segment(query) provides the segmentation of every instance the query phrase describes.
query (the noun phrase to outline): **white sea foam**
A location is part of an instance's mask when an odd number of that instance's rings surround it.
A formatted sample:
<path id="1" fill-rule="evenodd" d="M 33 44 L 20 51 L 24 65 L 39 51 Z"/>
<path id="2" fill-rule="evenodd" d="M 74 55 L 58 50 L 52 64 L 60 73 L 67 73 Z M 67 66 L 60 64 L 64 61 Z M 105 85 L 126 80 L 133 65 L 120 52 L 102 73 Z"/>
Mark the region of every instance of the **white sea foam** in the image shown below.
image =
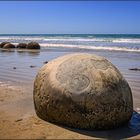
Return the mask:
<path id="1" fill-rule="evenodd" d="M 107 38 L 47 38 L 42 40 L 47 41 L 71 41 L 86 42 L 106 42 L 121 43 L 140 43 L 140 39 L 121 39 Z"/>
<path id="2" fill-rule="evenodd" d="M 89 38 L 73 37 L 47 37 L 47 38 L 42 36 L 38 37 L 40 36 L 36 37 L 20 36 L 0 36 L 0 40 L 5 40 L 9 41 L 12 40 L 19 41 L 17 40 L 26 41 L 46 41 L 44 42 L 53 41 L 63 41 L 61 42 L 66 41 L 72 41 L 76 42 L 74 41 L 81 42 L 106 42 L 121 43 L 140 43 L 140 39 L 134 39 L 130 38 L 132 39 L 126 38 L 115 38 L 117 39 L 113 38 Z"/>
<path id="3" fill-rule="evenodd" d="M 112 40 L 112 42 L 117 43 L 140 43 L 140 39 L 116 39 Z"/>
<path id="4" fill-rule="evenodd" d="M 10 40 L 8 41 L 13 40 L 18 41 L 18 40 L 33 41 L 47 41 L 45 42 L 52 41 L 63 41 L 61 42 L 66 41 L 75 41 L 80 42 L 80 41 L 84 42 L 88 42 L 93 41 L 91 42 L 96 42 L 99 41 L 97 42 L 111 41 L 106 39 L 101 38 L 103 39 L 99 38 L 90 38 L 92 39 L 88 38 L 81 38 L 73 37 L 75 38 L 67 37 L 62 37 L 64 38 L 60 37 L 56 37 L 58 38 L 54 37 L 50 38 L 49 36 L 48 38 L 42 37 L 0 37 L 0 40 L 8 40 L 6 41 Z"/>
<path id="5" fill-rule="evenodd" d="M 53 47 L 68 48 L 76 48 L 87 49 L 102 50 L 118 51 L 122 51 L 133 52 L 140 52 L 140 49 L 131 48 L 121 47 L 116 47 L 112 46 L 114 47 L 102 46 L 92 46 L 80 45 L 76 45 L 62 44 L 55 44 L 41 43 L 40 45 L 44 47 Z"/>
<path id="6" fill-rule="evenodd" d="M 86 38 L 46 38 L 48 39 L 44 39 L 44 41 L 76 41 L 81 42 L 79 41 L 84 42 L 91 42 L 89 41 L 98 42 L 96 41 L 101 42 L 108 41 L 106 39 L 102 39 L 94 38 L 90 39 Z"/>
<path id="7" fill-rule="evenodd" d="M 31 41 L 35 41 L 34 40 L 38 41 L 46 39 L 43 37 L 22 37 L 24 36 L 20 37 L 16 37 L 12 36 L 14 37 L 0 37 L 0 40 L 7 40 L 7 41 L 12 40 L 19 41 L 17 40 L 22 40 L 29 41 L 27 40 Z"/>

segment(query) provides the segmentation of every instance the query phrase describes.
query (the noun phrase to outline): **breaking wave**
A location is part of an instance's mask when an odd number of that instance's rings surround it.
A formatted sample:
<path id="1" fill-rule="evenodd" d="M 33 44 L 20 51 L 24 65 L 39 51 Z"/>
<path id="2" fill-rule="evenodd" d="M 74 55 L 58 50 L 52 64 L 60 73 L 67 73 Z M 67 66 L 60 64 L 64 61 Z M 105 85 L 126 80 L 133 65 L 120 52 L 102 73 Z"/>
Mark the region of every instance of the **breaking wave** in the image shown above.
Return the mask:
<path id="1" fill-rule="evenodd" d="M 7 41 L 15 44 L 15 45 L 22 42 L 27 43 L 31 41 L 37 41 L 41 46 L 46 47 L 54 47 L 73 48 L 90 49 L 101 50 L 120 51 L 136 52 L 140 52 L 140 38 L 128 38 L 124 37 L 124 38 L 109 37 L 101 37 L 87 36 L 85 37 L 81 35 L 79 38 L 79 36 L 75 36 L 75 37 L 63 35 L 59 36 L 56 35 L 52 36 L 33 36 L 30 35 L 26 36 L 19 35 L 15 36 L 0 36 L 0 42 L 2 42 Z"/>
<path id="2" fill-rule="evenodd" d="M 121 51 L 136 52 L 140 52 L 140 49 L 134 48 L 119 47 L 116 47 L 112 46 L 114 47 L 104 46 L 89 46 L 79 45 L 75 45 L 61 44 L 42 44 L 44 43 L 40 44 L 41 46 L 46 47 L 58 47 L 63 48 L 61 47 L 66 48 L 74 48 L 87 49 L 100 50 L 104 50 L 117 51 Z"/>

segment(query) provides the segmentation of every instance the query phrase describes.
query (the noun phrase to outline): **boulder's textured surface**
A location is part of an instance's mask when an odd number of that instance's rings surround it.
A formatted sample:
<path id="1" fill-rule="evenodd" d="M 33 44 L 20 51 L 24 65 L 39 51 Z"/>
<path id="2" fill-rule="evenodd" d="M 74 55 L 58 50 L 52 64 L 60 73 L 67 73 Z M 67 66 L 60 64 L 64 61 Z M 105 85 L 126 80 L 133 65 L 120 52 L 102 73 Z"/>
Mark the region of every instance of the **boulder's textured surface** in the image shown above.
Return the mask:
<path id="1" fill-rule="evenodd" d="M 63 56 L 49 62 L 41 68 L 36 77 L 34 84 L 34 99 L 35 109 L 38 116 L 43 119 L 52 122 L 72 127 L 86 129 L 108 129 L 116 127 L 128 122 L 131 117 L 133 110 L 133 104 L 131 90 L 127 82 L 120 73 L 115 66 L 112 65 L 109 61 L 102 57 L 94 55 L 77 53 L 78 54 L 71 54 Z"/>
<path id="2" fill-rule="evenodd" d="M 25 43 L 19 43 L 17 46 L 17 48 L 19 48 L 23 49 L 27 47 L 27 44 Z"/>
<path id="3" fill-rule="evenodd" d="M 9 43 L 11 42 L 3 42 L 0 44 L 0 48 L 3 48 L 4 45 Z"/>
<path id="4" fill-rule="evenodd" d="M 8 43 L 6 44 L 2 47 L 6 49 L 11 48 L 15 48 L 15 45 L 11 44 L 12 43 Z"/>
<path id="5" fill-rule="evenodd" d="M 40 49 L 40 45 L 36 42 L 31 42 L 27 44 L 27 49 Z"/>

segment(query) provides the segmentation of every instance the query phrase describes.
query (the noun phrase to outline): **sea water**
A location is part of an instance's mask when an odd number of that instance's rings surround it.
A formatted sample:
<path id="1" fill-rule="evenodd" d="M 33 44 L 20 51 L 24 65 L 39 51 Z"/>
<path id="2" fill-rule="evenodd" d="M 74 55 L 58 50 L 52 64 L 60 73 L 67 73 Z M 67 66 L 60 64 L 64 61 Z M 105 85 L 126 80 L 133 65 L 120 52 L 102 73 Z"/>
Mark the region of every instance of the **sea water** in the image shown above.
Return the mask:
<path id="1" fill-rule="evenodd" d="M 55 47 L 64 48 L 74 48 L 99 50 L 104 50 L 119 51 L 136 52 L 140 52 L 140 34 L 6 34 L 1 34 L 0 37 L 0 42 L 8 41 L 16 44 L 22 42 L 27 43 L 31 41 L 37 41 L 41 46 L 46 47 L 57 48 Z"/>

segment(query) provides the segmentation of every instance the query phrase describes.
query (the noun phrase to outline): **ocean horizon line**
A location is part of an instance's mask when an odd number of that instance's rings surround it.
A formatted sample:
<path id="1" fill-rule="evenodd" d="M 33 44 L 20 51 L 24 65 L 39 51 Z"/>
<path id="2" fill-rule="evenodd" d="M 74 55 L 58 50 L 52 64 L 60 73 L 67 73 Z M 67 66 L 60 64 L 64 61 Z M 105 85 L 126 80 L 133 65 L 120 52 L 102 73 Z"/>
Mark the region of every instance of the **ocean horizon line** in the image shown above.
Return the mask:
<path id="1" fill-rule="evenodd" d="M 0 33 L 0 35 L 140 35 L 140 33 Z"/>

